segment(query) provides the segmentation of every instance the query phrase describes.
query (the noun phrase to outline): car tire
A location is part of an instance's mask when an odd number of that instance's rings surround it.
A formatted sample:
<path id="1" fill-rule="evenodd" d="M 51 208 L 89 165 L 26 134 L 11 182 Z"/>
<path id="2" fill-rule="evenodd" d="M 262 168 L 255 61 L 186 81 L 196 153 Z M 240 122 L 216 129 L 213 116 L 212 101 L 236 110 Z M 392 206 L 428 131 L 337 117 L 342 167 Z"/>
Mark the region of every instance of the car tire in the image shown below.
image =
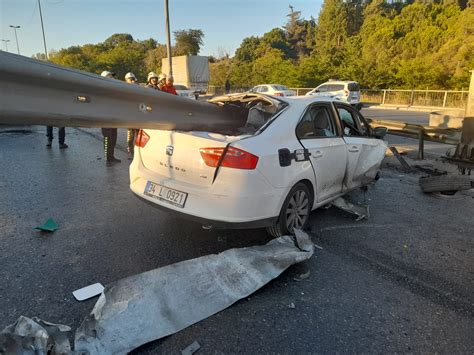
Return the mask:
<path id="1" fill-rule="evenodd" d="M 470 176 L 459 176 L 442 175 L 438 176 L 420 177 L 419 182 L 421 189 L 424 193 L 439 192 L 451 192 L 455 191 L 468 190 L 472 188 L 472 184 Z"/>
<path id="2" fill-rule="evenodd" d="M 267 227 L 267 232 L 274 237 L 278 237 L 290 234 L 294 234 L 294 229 L 304 229 L 308 222 L 310 213 L 312 208 L 313 197 L 311 192 L 307 185 L 299 181 L 289 192 L 282 206 L 277 223 L 275 225 Z"/>

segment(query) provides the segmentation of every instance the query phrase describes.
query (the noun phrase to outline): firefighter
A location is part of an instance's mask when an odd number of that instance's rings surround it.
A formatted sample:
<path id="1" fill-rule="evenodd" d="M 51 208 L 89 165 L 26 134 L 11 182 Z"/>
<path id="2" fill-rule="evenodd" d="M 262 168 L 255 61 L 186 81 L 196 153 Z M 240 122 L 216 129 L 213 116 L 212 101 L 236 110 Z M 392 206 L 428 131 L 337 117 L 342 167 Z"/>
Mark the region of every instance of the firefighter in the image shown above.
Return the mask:
<path id="1" fill-rule="evenodd" d="M 158 83 L 158 75 L 154 72 L 149 72 L 147 78 L 147 84 L 146 86 L 154 89 L 159 90 Z"/>
<path id="2" fill-rule="evenodd" d="M 174 82 L 174 80 L 172 76 L 169 76 L 166 80 L 166 84 L 162 89 L 162 91 L 172 94 L 177 95 L 177 93 L 175 89 L 173 84 Z"/>
<path id="3" fill-rule="evenodd" d="M 138 129 L 128 129 L 127 132 L 127 151 L 129 154 L 128 160 L 132 160 L 133 159 L 134 147 L 134 143 L 139 131 Z M 125 80 L 127 83 L 134 84 L 138 84 L 136 76 L 133 73 L 129 72 L 125 75 Z"/>
<path id="4" fill-rule="evenodd" d="M 117 128 L 102 128 L 101 130 L 104 138 L 103 143 L 104 151 L 106 162 L 106 166 L 109 167 L 121 162 L 121 160 L 114 157 L 114 151 L 117 139 Z M 115 73 L 110 71 L 102 71 L 101 76 L 108 78 L 115 78 Z"/>
<path id="5" fill-rule="evenodd" d="M 162 73 L 161 73 L 158 78 L 158 88 L 163 91 L 164 91 L 163 89 L 165 88 L 166 84 L 166 78 L 167 78 L 166 74 Z"/>

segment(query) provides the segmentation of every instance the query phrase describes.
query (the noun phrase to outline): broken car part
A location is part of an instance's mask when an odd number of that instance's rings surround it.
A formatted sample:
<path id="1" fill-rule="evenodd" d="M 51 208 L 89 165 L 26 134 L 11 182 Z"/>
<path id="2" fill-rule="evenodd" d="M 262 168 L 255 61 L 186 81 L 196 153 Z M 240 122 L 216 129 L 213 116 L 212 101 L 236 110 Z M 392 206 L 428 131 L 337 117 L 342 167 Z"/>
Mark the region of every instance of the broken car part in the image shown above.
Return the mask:
<path id="1" fill-rule="evenodd" d="M 309 259 L 315 250 L 307 233 L 297 230 L 296 237 L 286 236 L 275 239 L 264 245 L 245 248 L 231 249 L 216 255 L 209 255 L 163 267 L 117 281 L 107 286 L 92 311 L 76 332 L 75 351 L 87 351 L 91 354 L 105 354 L 126 353 L 143 344 L 175 333 L 228 307 L 237 301 L 248 296 L 279 275 L 291 265 Z"/>
<path id="2" fill-rule="evenodd" d="M 436 176 L 430 176 L 420 177 L 419 182 L 420 187 L 424 193 L 438 192 L 453 192 L 472 189 L 473 185 L 473 179 L 469 176 L 461 175 L 457 176 L 449 175 L 440 175 Z"/>
<path id="3" fill-rule="evenodd" d="M 347 200 L 341 197 L 338 198 L 331 202 L 332 205 L 344 211 L 348 212 L 357 216 L 356 222 L 357 221 L 359 221 L 363 219 L 368 219 L 370 215 L 369 214 L 369 207 L 367 206 L 358 206 L 353 204 Z"/>

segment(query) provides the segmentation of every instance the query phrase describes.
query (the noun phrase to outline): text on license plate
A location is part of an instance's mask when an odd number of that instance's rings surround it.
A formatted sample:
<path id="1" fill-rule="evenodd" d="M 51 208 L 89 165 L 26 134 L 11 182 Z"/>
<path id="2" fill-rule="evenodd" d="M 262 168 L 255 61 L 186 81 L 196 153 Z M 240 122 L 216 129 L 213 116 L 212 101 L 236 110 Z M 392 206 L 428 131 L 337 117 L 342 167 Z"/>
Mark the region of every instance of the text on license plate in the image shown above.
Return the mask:
<path id="1" fill-rule="evenodd" d="M 144 194 L 149 196 L 169 203 L 176 206 L 180 207 L 184 207 L 187 197 L 187 193 L 165 187 L 165 186 L 148 181 L 145 188 Z"/>

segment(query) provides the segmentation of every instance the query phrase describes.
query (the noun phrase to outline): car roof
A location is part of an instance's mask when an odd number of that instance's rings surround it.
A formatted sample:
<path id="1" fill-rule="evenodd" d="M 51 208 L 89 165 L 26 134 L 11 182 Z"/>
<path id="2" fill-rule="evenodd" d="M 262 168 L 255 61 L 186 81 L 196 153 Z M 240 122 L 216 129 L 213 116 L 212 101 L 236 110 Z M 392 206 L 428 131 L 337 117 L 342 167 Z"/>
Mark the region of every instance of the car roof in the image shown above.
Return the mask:
<path id="1" fill-rule="evenodd" d="M 344 84 L 355 83 L 359 83 L 355 81 L 345 81 L 333 80 L 329 80 L 331 81 L 327 81 L 319 85 L 318 86 L 318 87 L 322 85 L 333 84 Z"/>
<path id="2" fill-rule="evenodd" d="M 286 102 L 292 106 L 302 106 L 306 107 L 308 105 L 312 103 L 323 102 L 321 103 L 339 102 L 343 103 L 343 101 L 339 100 L 339 99 L 328 96 L 291 96 L 287 97 L 278 97 L 279 100 L 284 101 Z"/>

